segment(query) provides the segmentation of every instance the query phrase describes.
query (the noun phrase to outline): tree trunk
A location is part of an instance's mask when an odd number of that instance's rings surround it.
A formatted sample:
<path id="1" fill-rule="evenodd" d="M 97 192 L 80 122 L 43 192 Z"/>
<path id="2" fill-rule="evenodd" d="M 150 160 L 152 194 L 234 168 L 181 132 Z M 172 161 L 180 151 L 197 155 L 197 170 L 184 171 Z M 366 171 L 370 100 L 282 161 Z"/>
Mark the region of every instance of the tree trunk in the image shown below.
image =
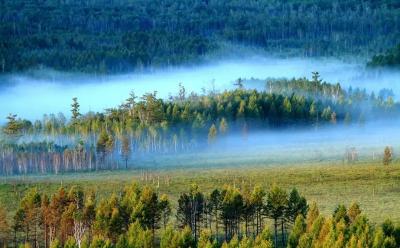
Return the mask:
<path id="1" fill-rule="evenodd" d="M 278 247 L 277 236 L 278 227 L 277 218 L 275 218 L 274 221 L 274 239 L 275 247 Z"/>
<path id="2" fill-rule="evenodd" d="M 215 216 L 215 223 L 216 233 L 215 234 L 217 235 L 215 235 L 218 242 L 218 213 L 216 209 Z"/>
<path id="3" fill-rule="evenodd" d="M 284 220 L 283 217 L 281 221 L 281 225 L 282 239 L 281 237 L 282 243 L 282 247 L 285 247 L 285 235 L 284 224 Z"/>

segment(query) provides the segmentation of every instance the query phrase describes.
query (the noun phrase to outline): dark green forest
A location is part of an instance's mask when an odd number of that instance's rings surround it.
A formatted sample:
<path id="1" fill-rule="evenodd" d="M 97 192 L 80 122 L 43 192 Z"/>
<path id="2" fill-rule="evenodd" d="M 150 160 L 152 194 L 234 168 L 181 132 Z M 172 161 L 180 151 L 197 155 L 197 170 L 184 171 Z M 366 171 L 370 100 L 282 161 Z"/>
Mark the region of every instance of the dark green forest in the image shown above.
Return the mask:
<path id="1" fill-rule="evenodd" d="M 376 68 L 380 67 L 395 68 L 399 68 L 400 66 L 400 44 L 398 44 L 398 45 L 388 50 L 384 53 L 373 56 L 371 60 L 366 64 L 370 67 L 374 67 Z"/>
<path id="2" fill-rule="evenodd" d="M 387 48 L 395 45 L 400 40 L 400 3 L 394 0 L 330 1 L 309 0 L 305 1 L 291 0 L 282 1 L 256 0 L 245 1 L 229 0 L 173 0 L 157 0 L 153 1 L 137 0 L 115 0 L 111 1 L 97 0 L 1 0 L 0 5 L 0 73 L 6 73 L 46 67 L 64 71 L 73 71 L 103 73 L 113 73 L 202 61 L 208 55 L 226 50 L 230 54 L 229 46 L 238 44 L 250 47 L 258 47 L 271 54 L 284 54 L 308 57 L 315 56 L 373 55 L 384 52 Z"/>

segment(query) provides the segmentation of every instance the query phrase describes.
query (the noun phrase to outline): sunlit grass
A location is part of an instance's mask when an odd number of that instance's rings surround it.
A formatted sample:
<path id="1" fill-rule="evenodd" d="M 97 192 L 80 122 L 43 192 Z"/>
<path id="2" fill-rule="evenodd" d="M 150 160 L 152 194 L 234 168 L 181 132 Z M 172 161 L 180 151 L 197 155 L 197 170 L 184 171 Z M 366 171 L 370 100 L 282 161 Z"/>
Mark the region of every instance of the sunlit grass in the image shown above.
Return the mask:
<path id="1" fill-rule="evenodd" d="M 325 163 L 321 162 L 293 165 L 279 165 L 239 164 L 232 166 L 225 165 L 218 167 L 205 166 L 204 168 L 195 167 L 191 168 L 178 167 L 166 169 L 155 169 L 149 170 L 141 169 L 114 171 L 104 171 L 58 175 L 28 176 L 1 178 L 0 189 L 0 201 L 7 209 L 11 217 L 25 191 L 30 187 L 36 187 L 42 192 L 52 194 L 61 186 L 81 185 L 85 190 L 95 190 L 102 196 L 121 191 L 125 186 L 133 181 L 137 181 L 141 184 L 149 184 L 158 189 L 160 193 L 165 193 L 169 195 L 175 206 L 177 198 L 181 192 L 188 190 L 190 184 L 195 183 L 199 185 L 202 191 L 209 192 L 214 188 L 229 184 L 239 187 L 246 187 L 258 184 L 267 189 L 274 183 L 288 189 L 296 187 L 305 195 L 309 202 L 316 200 L 323 214 L 330 214 L 339 203 L 348 205 L 353 202 L 358 202 L 371 221 L 377 223 L 381 222 L 386 218 L 390 218 L 394 221 L 400 223 L 400 213 L 397 208 L 400 204 L 400 163 L 397 162 L 385 167 L 380 161 L 373 162 L 364 162 L 350 165 L 339 162 Z"/>

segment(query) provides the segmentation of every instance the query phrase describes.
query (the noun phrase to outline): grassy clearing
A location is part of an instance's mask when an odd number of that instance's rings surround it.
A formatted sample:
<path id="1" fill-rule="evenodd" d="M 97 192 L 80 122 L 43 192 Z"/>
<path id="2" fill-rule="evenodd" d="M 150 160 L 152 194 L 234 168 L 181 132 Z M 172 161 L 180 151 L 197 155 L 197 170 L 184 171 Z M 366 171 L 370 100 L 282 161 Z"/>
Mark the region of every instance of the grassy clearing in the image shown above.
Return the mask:
<path id="1" fill-rule="evenodd" d="M 6 207 L 11 217 L 20 199 L 29 187 L 36 187 L 42 192 L 50 194 L 57 190 L 62 185 L 68 187 L 72 185 L 79 185 L 88 190 L 96 190 L 101 195 L 106 195 L 122 190 L 124 186 L 134 181 L 144 184 L 151 184 L 162 193 L 167 193 L 175 204 L 179 193 L 187 190 L 190 184 L 197 183 L 204 192 L 210 192 L 213 188 L 232 183 L 238 187 L 246 187 L 258 184 L 268 189 L 272 183 L 276 183 L 280 186 L 287 188 L 297 187 L 300 191 L 310 201 L 316 201 L 324 214 L 330 214 L 338 203 L 343 203 L 347 205 L 354 201 L 359 203 L 372 222 L 378 223 L 386 218 L 390 218 L 394 221 L 400 223 L 400 213 L 397 208 L 400 204 L 400 163 L 397 162 L 389 166 L 383 166 L 380 161 L 375 163 L 360 163 L 352 165 L 316 163 L 296 165 L 278 165 L 264 166 L 244 165 L 232 167 L 227 166 L 214 168 L 166 169 L 115 171 L 105 171 L 93 173 L 88 173 L 0 178 L 0 203 Z"/>

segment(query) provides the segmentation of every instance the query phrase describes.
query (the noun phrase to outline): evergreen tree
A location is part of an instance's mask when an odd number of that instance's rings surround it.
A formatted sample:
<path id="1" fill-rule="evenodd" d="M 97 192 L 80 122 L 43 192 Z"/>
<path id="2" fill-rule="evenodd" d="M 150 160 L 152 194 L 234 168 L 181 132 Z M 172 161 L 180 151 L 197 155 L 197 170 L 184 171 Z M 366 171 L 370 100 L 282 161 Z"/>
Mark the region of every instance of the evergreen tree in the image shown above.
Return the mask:
<path id="1" fill-rule="evenodd" d="M 306 225 L 307 227 L 304 217 L 300 214 L 298 215 L 297 215 L 294 225 L 288 239 L 288 248 L 294 248 L 298 247 L 300 237 L 306 232 Z"/>
<path id="2" fill-rule="evenodd" d="M 17 119 L 17 115 L 13 114 L 9 114 L 7 117 L 7 123 L 3 129 L 3 132 L 8 135 L 12 137 L 19 136 L 22 129 L 22 126 L 20 122 Z"/>
<path id="3" fill-rule="evenodd" d="M 392 161 L 392 151 L 390 147 L 386 146 L 384 150 L 383 159 L 383 164 L 385 165 L 389 165 Z"/>
<path id="4" fill-rule="evenodd" d="M 266 207 L 268 216 L 274 221 L 274 244 L 276 248 L 278 245 L 278 220 L 284 218 L 284 214 L 286 210 L 288 201 L 288 197 L 286 192 L 282 189 L 277 186 L 278 185 L 273 185 L 270 190 L 267 194 L 267 203 Z M 284 245 L 284 242 L 283 237 L 284 233 L 282 233 L 282 245 Z"/>
<path id="5" fill-rule="evenodd" d="M 216 124 L 212 124 L 212 125 L 209 130 L 208 135 L 208 143 L 210 144 L 214 143 L 215 140 L 217 136 L 217 129 L 215 125 Z"/>
<path id="6" fill-rule="evenodd" d="M 349 217 L 351 223 L 353 223 L 356 219 L 361 213 L 361 211 L 360 207 L 357 203 L 353 202 L 355 203 L 352 203 L 347 212 L 347 216 Z"/>
<path id="7" fill-rule="evenodd" d="M 228 130 L 228 126 L 227 122 L 225 118 L 222 118 L 219 125 L 219 131 L 221 134 L 225 134 Z"/>
<path id="8" fill-rule="evenodd" d="M 159 204 L 161 219 L 163 226 L 164 230 L 166 228 L 171 212 L 171 205 L 168 197 L 166 194 L 162 194 L 164 195 L 161 195 Z"/>
<path id="9" fill-rule="evenodd" d="M 80 105 L 78 102 L 78 101 L 77 97 L 73 97 L 75 98 L 72 98 L 71 111 L 72 117 L 71 115 L 72 122 L 75 126 L 76 125 L 78 120 L 81 115 L 79 111 Z"/>

